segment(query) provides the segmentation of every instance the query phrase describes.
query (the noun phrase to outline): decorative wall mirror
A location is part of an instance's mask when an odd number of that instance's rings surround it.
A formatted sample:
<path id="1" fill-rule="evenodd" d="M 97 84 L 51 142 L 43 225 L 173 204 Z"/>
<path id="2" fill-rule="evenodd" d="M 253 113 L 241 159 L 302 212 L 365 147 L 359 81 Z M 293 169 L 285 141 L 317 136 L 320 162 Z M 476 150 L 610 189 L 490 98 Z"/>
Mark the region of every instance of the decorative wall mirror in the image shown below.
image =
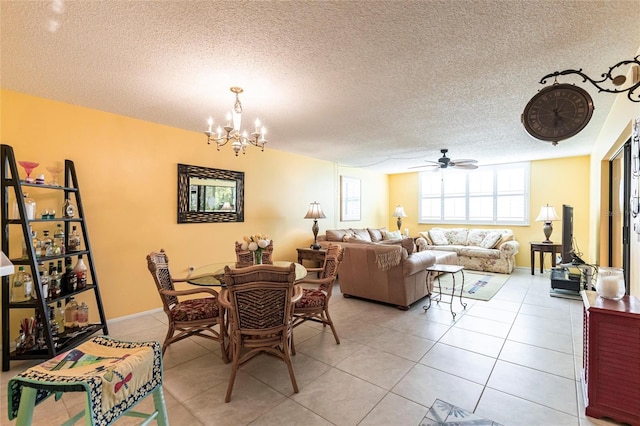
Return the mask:
<path id="1" fill-rule="evenodd" d="M 178 223 L 234 222 L 244 222 L 244 172 L 233 171 L 181 164 L 178 164 Z"/>

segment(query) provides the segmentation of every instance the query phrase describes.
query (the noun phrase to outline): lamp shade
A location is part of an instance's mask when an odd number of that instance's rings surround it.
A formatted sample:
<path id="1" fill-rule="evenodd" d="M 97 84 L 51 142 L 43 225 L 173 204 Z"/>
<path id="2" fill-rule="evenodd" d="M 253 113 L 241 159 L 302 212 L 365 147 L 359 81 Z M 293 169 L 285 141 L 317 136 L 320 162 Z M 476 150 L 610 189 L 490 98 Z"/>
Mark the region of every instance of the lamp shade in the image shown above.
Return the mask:
<path id="1" fill-rule="evenodd" d="M 537 221 L 548 222 L 560 220 L 553 206 L 549 206 L 548 203 L 546 206 L 542 206 L 540 212 L 538 216 L 535 220 Z"/>
<path id="2" fill-rule="evenodd" d="M 314 202 L 310 204 L 309 209 L 304 218 L 307 219 L 321 219 L 326 218 L 325 214 L 324 214 L 320 205 L 318 202 Z"/>
<path id="3" fill-rule="evenodd" d="M 399 205 L 395 207 L 395 210 L 392 216 L 393 217 L 407 217 L 407 216 L 402 206 L 400 205 Z"/>

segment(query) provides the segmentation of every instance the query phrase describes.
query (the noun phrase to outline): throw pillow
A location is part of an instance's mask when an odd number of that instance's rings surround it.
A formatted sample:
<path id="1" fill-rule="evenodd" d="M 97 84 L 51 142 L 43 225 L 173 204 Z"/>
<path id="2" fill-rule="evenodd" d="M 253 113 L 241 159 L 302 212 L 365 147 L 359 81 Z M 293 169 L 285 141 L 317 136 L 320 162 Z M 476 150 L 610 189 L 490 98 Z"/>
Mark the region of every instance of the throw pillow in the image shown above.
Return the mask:
<path id="1" fill-rule="evenodd" d="M 338 229 L 340 230 L 326 230 L 325 233 L 328 242 L 329 241 L 342 242 L 344 237 L 347 233 L 347 231 L 342 229 Z"/>
<path id="2" fill-rule="evenodd" d="M 351 232 L 360 239 L 371 242 L 372 241 L 369 233 L 367 229 L 353 229 L 352 227 Z"/>
<path id="3" fill-rule="evenodd" d="M 371 241 L 376 242 L 382 241 L 383 239 L 382 231 L 385 230 L 386 232 L 386 228 L 367 228 L 371 238 Z"/>
<path id="4" fill-rule="evenodd" d="M 515 240 L 514 235 L 510 232 L 503 232 L 500 239 L 496 244 L 495 246 L 498 247 L 502 245 L 504 243 L 508 241 L 513 241 Z"/>
<path id="5" fill-rule="evenodd" d="M 391 231 L 393 232 L 387 231 L 383 231 L 382 234 L 383 236 L 383 240 L 398 240 L 402 239 L 402 235 L 400 231 L 398 230 L 396 231 Z"/>
<path id="6" fill-rule="evenodd" d="M 433 230 L 433 229 L 429 231 L 429 235 L 430 239 L 434 244 L 435 245 L 449 245 L 449 242 L 444 233 L 442 230 Z"/>
<path id="7" fill-rule="evenodd" d="M 428 231 L 421 231 L 419 233 L 424 240 L 427 245 L 434 245 L 433 242 L 430 238 L 429 233 Z"/>
<path id="8" fill-rule="evenodd" d="M 407 237 L 408 238 L 403 238 L 401 242 L 402 247 L 406 249 L 408 255 L 411 255 L 415 250 L 416 252 L 416 246 L 414 241 L 413 238 Z"/>
<path id="9" fill-rule="evenodd" d="M 502 235 L 498 232 L 493 231 L 495 232 L 489 232 L 480 244 L 480 247 L 488 249 L 493 248 L 500 239 Z"/>

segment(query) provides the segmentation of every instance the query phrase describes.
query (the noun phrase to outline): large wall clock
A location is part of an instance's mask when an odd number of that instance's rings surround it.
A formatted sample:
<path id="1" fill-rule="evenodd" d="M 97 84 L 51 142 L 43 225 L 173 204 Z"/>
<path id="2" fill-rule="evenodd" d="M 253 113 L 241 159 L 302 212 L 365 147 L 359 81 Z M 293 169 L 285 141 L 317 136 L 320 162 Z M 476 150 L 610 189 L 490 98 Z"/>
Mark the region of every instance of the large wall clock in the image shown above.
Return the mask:
<path id="1" fill-rule="evenodd" d="M 594 108 L 593 101 L 587 91 L 574 85 L 554 83 L 553 85 L 541 89 L 527 104 L 522 114 L 521 119 L 526 131 L 535 138 L 544 141 L 551 142 L 554 146 L 560 141 L 572 137 L 581 131 L 588 123 L 592 116 Z"/>

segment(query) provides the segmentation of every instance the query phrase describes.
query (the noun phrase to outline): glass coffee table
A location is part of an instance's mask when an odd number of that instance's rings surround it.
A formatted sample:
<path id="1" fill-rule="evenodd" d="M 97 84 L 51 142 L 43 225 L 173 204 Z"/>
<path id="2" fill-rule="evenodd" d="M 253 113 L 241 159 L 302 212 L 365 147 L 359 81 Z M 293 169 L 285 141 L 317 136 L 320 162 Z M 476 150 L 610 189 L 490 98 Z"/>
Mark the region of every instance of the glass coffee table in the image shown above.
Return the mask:
<path id="1" fill-rule="evenodd" d="M 464 267 L 459 265 L 439 264 L 434 264 L 426 269 L 428 274 L 441 273 L 436 277 L 438 281 L 439 294 L 435 300 L 439 304 L 440 301 L 450 304 L 450 311 L 455 321 L 456 314 L 453 310 L 453 303 L 456 291 L 456 283 L 455 274 L 460 272 L 462 276 L 462 281 L 459 296 L 460 304 L 466 309 L 467 304 L 463 302 L 462 295 L 464 287 Z M 450 273 L 452 277 L 452 286 L 451 301 L 449 302 L 442 301 L 442 289 L 440 279 L 440 275 L 445 273 Z M 429 304 L 424 306 L 422 308 L 426 311 L 431 307 L 432 295 L 429 295 Z"/>
<path id="2" fill-rule="evenodd" d="M 223 262 L 215 263 L 196 268 L 190 276 L 185 280 L 189 283 L 194 285 L 205 286 L 224 287 L 224 268 L 228 265 L 233 268 L 235 265 L 235 261 L 230 262 Z M 307 271 L 305 267 L 298 263 L 286 261 L 274 261 L 272 265 L 283 267 L 289 266 L 291 263 L 295 263 L 296 282 L 307 275 Z"/>

